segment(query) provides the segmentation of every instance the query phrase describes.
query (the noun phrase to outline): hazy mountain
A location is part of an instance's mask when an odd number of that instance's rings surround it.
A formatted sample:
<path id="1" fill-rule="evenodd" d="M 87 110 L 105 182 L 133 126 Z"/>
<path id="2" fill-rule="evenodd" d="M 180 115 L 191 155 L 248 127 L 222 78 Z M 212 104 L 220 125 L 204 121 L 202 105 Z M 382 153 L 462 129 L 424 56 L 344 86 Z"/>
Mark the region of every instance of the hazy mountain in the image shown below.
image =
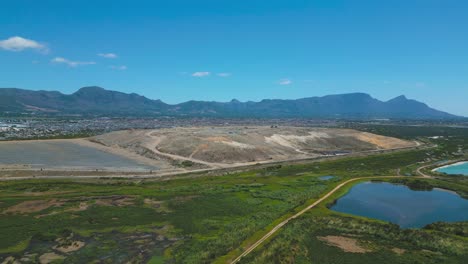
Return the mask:
<path id="1" fill-rule="evenodd" d="M 421 119 L 450 119 L 459 117 L 430 108 L 426 104 L 400 96 L 385 102 L 376 99 L 367 94 L 361 93 L 356 93 L 305 98 L 294 100 L 266 99 L 259 102 L 240 102 L 236 100 L 225 102 L 190 101 L 174 105 L 166 104 L 159 100 L 152 100 L 134 93 L 130 94 L 108 90 L 98 87 L 85 87 L 72 94 L 67 95 L 54 91 L 34 91 L 10 88 L 0 89 L 0 113 L 29 113 L 55 115 L 66 115 L 70 114 L 91 115 L 128 116 L 143 115 L 154 116 L 161 115 L 184 116 L 242 117 L 262 117 L 266 118 L 279 117 L 343 118 L 398 118 Z"/>

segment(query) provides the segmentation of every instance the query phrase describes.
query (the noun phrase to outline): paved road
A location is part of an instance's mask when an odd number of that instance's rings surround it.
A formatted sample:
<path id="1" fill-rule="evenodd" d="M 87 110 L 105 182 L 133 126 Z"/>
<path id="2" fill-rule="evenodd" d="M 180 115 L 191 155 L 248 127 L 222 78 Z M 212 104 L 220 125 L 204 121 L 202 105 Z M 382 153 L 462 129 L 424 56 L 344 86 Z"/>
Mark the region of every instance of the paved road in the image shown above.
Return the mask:
<path id="1" fill-rule="evenodd" d="M 274 227 L 274 228 L 253 244 L 247 248 L 244 252 L 231 262 L 231 264 L 238 263 L 241 259 L 247 255 L 255 249 L 266 240 L 269 238 L 290 221 L 300 216 L 312 208 L 316 206 L 322 202 L 348 183 L 355 181 L 366 179 L 392 178 L 396 178 L 405 177 L 405 176 L 375 176 L 373 177 L 364 177 L 354 178 L 346 181 L 342 183 L 337 186 L 332 190 L 313 203 L 294 215 L 288 218 Z"/>

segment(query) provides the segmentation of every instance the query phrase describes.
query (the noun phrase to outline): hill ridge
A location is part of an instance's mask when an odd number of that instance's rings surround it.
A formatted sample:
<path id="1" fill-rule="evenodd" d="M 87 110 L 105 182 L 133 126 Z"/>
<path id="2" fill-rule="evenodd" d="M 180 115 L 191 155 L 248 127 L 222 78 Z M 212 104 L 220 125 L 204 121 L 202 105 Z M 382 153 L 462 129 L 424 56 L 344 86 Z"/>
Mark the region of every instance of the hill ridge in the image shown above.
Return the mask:
<path id="1" fill-rule="evenodd" d="M 294 99 L 265 99 L 256 102 L 250 101 L 242 102 L 236 99 L 227 102 L 205 101 L 192 100 L 177 104 L 167 104 L 159 100 L 150 99 L 142 95 L 134 93 L 129 94 L 123 92 L 108 90 L 98 86 L 86 86 L 71 94 L 66 94 L 56 91 L 35 91 L 16 88 L 0 88 L 0 114 L 24 113 L 44 115 L 93 115 L 100 116 L 104 115 L 113 116 L 158 116 L 162 115 L 179 116 L 224 117 L 286 118 L 360 118 L 364 119 L 379 118 L 404 119 L 456 119 L 461 117 L 434 109 L 423 103 L 401 95 L 387 101 L 381 101 L 366 93 L 359 92 L 342 94 L 335 94 Z"/>

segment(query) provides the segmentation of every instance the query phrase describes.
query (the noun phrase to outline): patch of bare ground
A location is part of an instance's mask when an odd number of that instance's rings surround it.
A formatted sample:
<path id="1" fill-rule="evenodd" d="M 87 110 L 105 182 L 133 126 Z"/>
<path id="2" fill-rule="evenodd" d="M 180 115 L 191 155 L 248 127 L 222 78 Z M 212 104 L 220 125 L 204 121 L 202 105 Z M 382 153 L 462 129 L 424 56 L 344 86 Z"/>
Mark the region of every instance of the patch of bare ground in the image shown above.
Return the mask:
<path id="1" fill-rule="evenodd" d="M 77 207 L 71 208 L 70 207 L 69 211 L 82 211 L 87 210 L 89 206 L 87 202 L 80 202 L 80 203 Z"/>
<path id="2" fill-rule="evenodd" d="M 80 249 L 85 246 L 85 242 L 79 241 L 67 241 L 66 243 L 62 243 L 53 247 L 53 249 L 63 253 L 67 253 L 76 251 Z"/>
<path id="3" fill-rule="evenodd" d="M 3 260 L 1 264 L 17 264 L 21 263 L 19 261 L 14 258 L 16 257 L 10 256 L 9 256 Z"/>
<path id="4" fill-rule="evenodd" d="M 65 258 L 65 257 L 52 252 L 49 252 L 44 254 L 39 257 L 39 263 L 42 264 L 46 264 L 54 262 L 52 261 L 61 260 Z"/>
<path id="5" fill-rule="evenodd" d="M 65 210 L 62 211 L 64 212 L 75 212 L 87 210 L 89 208 L 89 204 L 86 202 L 80 202 L 78 206 L 69 208 Z M 59 213 L 58 211 L 53 211 L 47 214 L 42 214 L 34 217 L 36 218 L 40 218 L 52 215 Z M 65 201 L 67 202 L 66 199 Z"/>
<path id="6" fill-rule="evenodd" d="M 36 218 L 44 217 L 56 214 L 62 212 L 76 212 L 83 211 L 87 210 L 90 206 L 90 201 L 94 201 L 94 204 L 100 206 L 111 206 L 122 207 L 127 206 L 134 205 L 134 197 L 115 195 L 117 196 L 107 196 L 89 197 L 78 199 L 81 200 L 78 205 L 74 205 L 71 207 L 66 208 L 62 208 L 62 210 L 56 211 L 55 210 L 49 213 L 36 216 Z M 3 211 L 3 213 L 17 213 L 22 214 L 39 212 L 43 210 L 47 209 L 51 207 L 61 207 L 65 205 L 70 202 L 76 202 L 76 200 L 61 200 L 54 199 L 50 200 L 43 200 L 25 201 L 10 207 Z"/>
<path id="7" fill-rule="evenodd" d="M 238 126 L 227 126 L 225 127 L 194 127 L 172 128 L 153 130 L 142 130 L 118 131 L 94 137 L 90 139 L 111 148 L 119 148 L 145 156 L 154 155 L 163 163 L 169 166 L 178 167 L 171 161 L 191 161 L 198 166 L 218 167 L 227 167 L 258 162 L 267 162 L 311 158 L 323 155 L 334 155 L 345 153 L 382 150 L 414 146 L 414 143 L 394 138 L 348 129 L 321 128 L 281 127 L 274 128 L 263 126 L 244 127 Z M 196 168 L 192 166 L 184 169 L 192 170 Z"/>
<path id="8" fill-rule="evenodd" d="M 133 197 L 123 196 L 111 196 L 113 197 L 100 198 L 96 199 L 95 202 L 96 205 L 105 206 L 114 206 L 121 207 L 125 206 L 134 205 L 134 199 Z"/>
<path id="9" fill-rule="evenodd" d="M 321 241 L 322 241 L 331 246 L 337 247 L 341 249 L 345 252 L 354 253 L 366 253 L 371 252 L 371 250 L 366 248 L 362 247 L 357 239 L 341 236 L 327 236 L 323 237 L 316 237 Z"/>
<path id="10" fill-rule="evenodd" d="M 53 200 L 43 200 L 25 201 L 18 204 L 12 206 L 3 211 L 3 213 L 16 213 L 23 214 L 39 212 L 53 206 L 55 207 L 62 206 L 65 202 L 61 200 L 51 199 Z"/>
<path id="11" fill-rule="evenodd" d="M 413 143 L 399 139 L 395 138 L 378 135 L 365 132 L 359 132 L 356 136 L 357 139 L 370 143 L 382 149 L 401 148 L 411 146 Z"/>
<path id="12" fill-rule="evenodd" d="M 162 213 L 168 213 L 172 212 L 168 207 L 167 203 L 163 201 L 159 201 L 148 198 L 145 198 L 144 200 L 144 204 L 156 210 L 157 212 Z"/>
<path id="13" fill-rule="evenodd" d="M 145 198 L 144 200 L 144 204 L 148 205 L 154 208 L 160 208 L 163 202 L 162 201 L 152 200 L 154 199 Z"/>
<path id="14" fill-rule="evenodd" d="M 15 197 L 21 197 L 23 196 L 28 197 L 35 196 L 33 197 L 42 196 L 48 196 L 64 194 L 71 193 L 74 191 L 53 191 L 41 192 L 27 191 L 29 192 L 25 192 L 18 194 L 10 195 L 8 196 Z"/>
<path id="15" fill-rule="evenodd" d="M 391 250 L 398 255 L 401 255 L 405 253 L 407 251 L 404 249 L 398 248 L 394 247 L 396 248 L 392 248 Z"/>

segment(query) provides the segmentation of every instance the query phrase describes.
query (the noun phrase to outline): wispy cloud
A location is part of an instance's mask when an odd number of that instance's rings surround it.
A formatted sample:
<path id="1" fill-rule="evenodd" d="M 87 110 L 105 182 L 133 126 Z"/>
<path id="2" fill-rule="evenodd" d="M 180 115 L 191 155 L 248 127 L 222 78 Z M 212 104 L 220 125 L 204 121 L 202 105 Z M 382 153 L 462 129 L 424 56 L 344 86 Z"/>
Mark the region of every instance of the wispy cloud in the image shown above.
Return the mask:
<path id="1" fill-rule="evenodd" d="M 280 85 L 288 85 L 292 84 L 292 80 L 284 78 L 285 79 L 280 79 L 278 83 Z"/>
<path id="2" fill-rule="evenodd" d="M 85 65 L 92 65 L 96 64 L 95 62 L 91 61 L 74 61 L 70 60 L 60 57 L 55 57 L 55 58 L 51 60 L 51 62 L 59 64 L 65 64 L 69 66 L 70 67 L 75 67 Z"/>
<path id="3" fill-rule="evenodd" d="M 110 68 L 116 70 L 127 70 L 128 68 L 127 66 L 123 65 L 118 66 L 116 65 L 111 65 Z"/>
<path id="4" fill-rule="evenodd" d="M 47 46 L 36 41 L 24 38 L 18 36 L 14 36 L 9 38 L 5 40 L 1 40 L 0 43 L 0 48 L 5 50 L 18 52 L 27 49 L 32 49 L 37 50 L 43 52 L 47 52 L 48 50 Z"/>
<path id="5" fill-rule="evenodd" d="M 98 53 L 100 54 L 96 54 L 101 57 L 110 59 L 114 59 L 118 57 L 117 54 L 113 53 Z"/>
<path id="6" fill-rule="evenodd" d="M 217 76 L 222 77 L 229 77 L 233 74 L 229 73 L 223 72 L 225 73 L 218 73 Z"/>
<path id="7" fill-rule="evenodd" d="M 191 75 L 194 77 L 206 77 L 211 75 L 211 73 L 209 72 L 195 72 Z"/>

